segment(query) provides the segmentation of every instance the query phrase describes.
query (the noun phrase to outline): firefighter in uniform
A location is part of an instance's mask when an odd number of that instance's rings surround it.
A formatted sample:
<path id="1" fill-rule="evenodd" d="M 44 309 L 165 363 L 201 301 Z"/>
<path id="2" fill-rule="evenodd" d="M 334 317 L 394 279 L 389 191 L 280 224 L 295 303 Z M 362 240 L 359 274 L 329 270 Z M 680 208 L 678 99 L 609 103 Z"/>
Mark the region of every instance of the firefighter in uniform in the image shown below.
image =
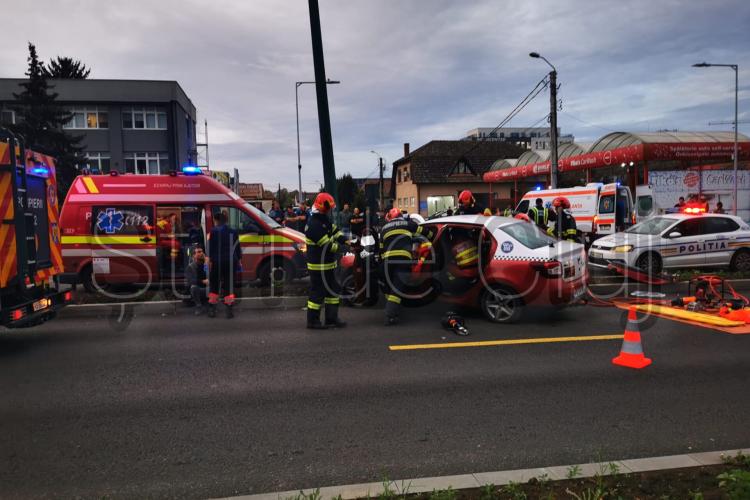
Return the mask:
<path id="1" fill-rule="evenodd" d="M 340 285 L 336 279 L 335 272 L 338 254 L 346 251 L 346 239 L 341 230 L 330 220 L 329 215 L 331 211 L 335 206 L 335 201 L 330 194 L 322 192 L 318 194 L 314 201 L 312 212 L 305 227 L 305 233 L 307 248 L 307 264 L 310 277 L 310 283 L 307 307 L 307 328 L 314 329 L 325 329 L 329 327 L 343 328 L 347 324 L 339 319 L 338 312 L 340 301 Z M 325 323 L 321 323 L 320 313 L 325 303 Z"/>
<path id="2" fill-rule="evenodd" d="M 219 297 L 223 293 L 223 300 L 226 307 L 226 318 L 233 318 L 233 306 L 235 299 L 233 278 L 241 260 L 241 250 L 237 232 L 226 225 L 227 215 L 220 211 L 213 214 L 214 225 L 211 230 L 208 237 L 209 263 L 209 272 L 208 317 L 215 317 Z"/>
<path id="3" fill-rule="evenodd" d="M 553 227 L 549 228 L 547 232 L 549 235 L 561 240 L 566 240 L 576 242 L 577 238 L 577 229 L 575 220 L 570 211 L 570 203 L 568 199 L 564 197 L 558 197 L 553 200 L 552 205 L 556 212 L 555 223 Z"/>
<path id="4" fill-rule="evenodd" d="M 555 214 L 546 207 L 544 206 L 542 198 L 538 198 L 535 201 L 535 205 L 528 212 L 529 218 L 541 229 L 546 232 L 548 228 L 547 227 L 550 220 L 555 221 Z"/>
<path id="5" fill-rule="evenodd" d="M 472 193 L 470 190 L 465 190 L 460 193 L 459 198 L 459 206 L 453 215 L 469 215 L 482 214 L 483 210 L 477 205 Z"/>
<path id="6" fill-rule="evenodd" d="M 385 326 L 397 324 L 402 298 L 414 265 L 413 248 L 417 244 L 418 250 L 419 263 L 423 262 L 427 255 L 431 253 L 433 233 L 431 229 L 419 224 L 411 218 L 404 216 L 397 208 L 393 208 L 386 215 L 386 224 L 381 228 L 380 239 L 381 258 L 385 280 L 385 296 L 386 300 L 385 315 Z"/>
<path id="7" fill-rule="evenodd" d="M 509 205 L 508 205 L 503 212 L 503 214 L 502 215 L 506 217 L 512 217 L 513 215 L 513 210 L 511 206 Z"/>

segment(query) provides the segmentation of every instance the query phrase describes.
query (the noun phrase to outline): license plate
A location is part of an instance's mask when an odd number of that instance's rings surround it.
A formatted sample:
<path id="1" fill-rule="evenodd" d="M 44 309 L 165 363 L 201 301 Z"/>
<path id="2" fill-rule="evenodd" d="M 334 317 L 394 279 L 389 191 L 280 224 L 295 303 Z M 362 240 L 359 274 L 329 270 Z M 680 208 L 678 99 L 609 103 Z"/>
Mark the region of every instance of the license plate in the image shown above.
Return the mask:
<path id="1" fill-rule="evenodd" d="M 603 257 L 603 253 L 591 251 L 589 255 L 592 258 L 602 259 Z"/>
<path id="2" fill-rule="evenodd" d="M 34 312 L 42 310 L 47 308 L 50 304 L 50 300 L 46 298 L 40 300 L 33 303 L 32 307 Z"/>

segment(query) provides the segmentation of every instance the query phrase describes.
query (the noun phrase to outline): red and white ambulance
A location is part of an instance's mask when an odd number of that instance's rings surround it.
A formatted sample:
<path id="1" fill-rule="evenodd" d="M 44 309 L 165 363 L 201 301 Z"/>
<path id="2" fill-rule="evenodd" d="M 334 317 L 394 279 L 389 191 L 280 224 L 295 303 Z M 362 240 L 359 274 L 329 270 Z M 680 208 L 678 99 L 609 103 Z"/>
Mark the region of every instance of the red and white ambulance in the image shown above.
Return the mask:
<path id="1" fill-rule="evenodd" d="M 259 279 L 263 282 L 289 280 L 306 274 L 304 234 L 282 226 L 196 167 L 184 167 L 183 172 L 166 175 L 137 175 L 113 173 L 109 175 L 84 175 L 76 178 L 67 196 L 61 213 L 62 251 L 66 271 L 76 273 L 88 291 L 97 291 L 110 284 L 134 283 L 147 285 L 173 283 L 180 285 L 184 282 L 184 270 L 188 264 L 195 246 L 206 244 L 206 235 L 210 232 L 214 213 L 225 212 L 229 226 L 238 232 L 242 251 L 242 281 Z"/>
<path id="2" fill-rule="evenodd" d="M 584 186 L 543 190 L 539 189 L 527 192 L 516 207 L 515 213 L 527 213 L 535 204 L 535 199 L 542 198 L 545 207 L 549 207 L 556 197 L 566 197 L 571 203 L 571 212 L 576 222 L 577 229 L 590 241 L 597 237 L 622 231 L 633 224 L 657 214 L 659 210 L 655 204 L 651 187 L 646 185 L 636 187 L 636 195 L 635 200 L 629 187 L 616 183 L 590 183 Z"/>

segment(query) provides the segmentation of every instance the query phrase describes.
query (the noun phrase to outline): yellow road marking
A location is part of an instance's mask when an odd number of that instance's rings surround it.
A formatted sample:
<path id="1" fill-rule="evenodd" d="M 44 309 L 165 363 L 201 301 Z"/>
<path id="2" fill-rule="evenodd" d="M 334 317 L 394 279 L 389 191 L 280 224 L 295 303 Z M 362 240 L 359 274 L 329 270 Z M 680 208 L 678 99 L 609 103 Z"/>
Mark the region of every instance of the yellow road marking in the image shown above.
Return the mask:
<path id="1" fill-rule="evenodd" d="M 498 340 L 486 341 L 458 342 L 434 344 L 390 345 L 388 349 L 392 351 L 409 350 L 432 349 L 492 346 L 508 345 L 531 344 L 590 341 L 623 339 L 624 334 L 612 334 L 610 335 L 580 336 L 576 337 L 562 337 L 540 338 Z"/>

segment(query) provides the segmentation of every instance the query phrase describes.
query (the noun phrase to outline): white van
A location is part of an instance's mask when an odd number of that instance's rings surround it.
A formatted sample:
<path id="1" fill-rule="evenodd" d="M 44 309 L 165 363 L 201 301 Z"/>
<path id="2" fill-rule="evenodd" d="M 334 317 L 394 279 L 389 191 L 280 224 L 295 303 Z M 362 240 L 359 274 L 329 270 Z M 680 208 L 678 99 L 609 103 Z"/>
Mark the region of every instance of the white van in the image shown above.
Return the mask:
<path id="1" fill-rule="evenodd" d="M 571 212 L 575 219 L 578 230 L 590 241 L 600 236 L 622 231 L 637 222 L 657 214 L 659 210 L 655 203 L 651 186 L 646 185 L 637 187 L 635 201 L 629 188 L 618 183 L 605 184 L 599 183 L 590 183 L 585 186 L 543 190 L 539 189 L 526 193 L 516 207 L 515 213 L 528 213 L 529 209 L 534 206 L 536 198 L 541 198 L 546 207 L 550 207 L 556 197 L 565 197 L 571 202 Z"/>

